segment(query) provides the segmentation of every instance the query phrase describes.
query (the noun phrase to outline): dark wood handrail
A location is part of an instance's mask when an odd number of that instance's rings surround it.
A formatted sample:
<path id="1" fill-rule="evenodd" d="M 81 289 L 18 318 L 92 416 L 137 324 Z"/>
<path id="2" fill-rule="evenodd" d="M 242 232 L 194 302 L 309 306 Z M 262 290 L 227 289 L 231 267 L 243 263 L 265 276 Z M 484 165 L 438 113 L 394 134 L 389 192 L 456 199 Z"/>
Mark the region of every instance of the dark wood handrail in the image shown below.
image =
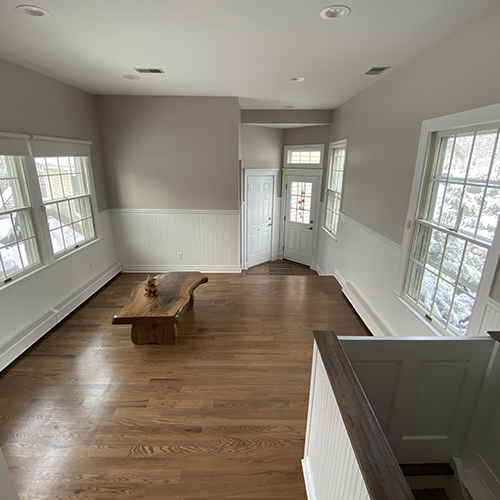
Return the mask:
<path id="1" fill-rule="evenodd" d="M 499 342 L 500 342 L 500 331 L 488 331 L 487 333 L 494 339 Z"/>
<path id="2" fill-rule="evenodd" d="M 348 359 L 334 331 L 314 331 L 314 337 L 345 425 L 352 446 L 371 500 L 414 500 L 414 497 L 372 409 Z"/>

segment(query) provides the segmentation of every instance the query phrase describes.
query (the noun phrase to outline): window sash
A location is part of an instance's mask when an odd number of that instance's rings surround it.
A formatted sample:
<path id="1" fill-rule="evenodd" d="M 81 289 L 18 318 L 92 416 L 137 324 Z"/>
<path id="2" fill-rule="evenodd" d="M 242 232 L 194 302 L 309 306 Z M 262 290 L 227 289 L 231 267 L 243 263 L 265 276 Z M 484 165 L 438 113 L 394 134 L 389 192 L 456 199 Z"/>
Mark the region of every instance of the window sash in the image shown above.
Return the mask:
<path id="1" fill-rule="evenodd" d="M 327 181 L 327 188 L 325 191 L 325 219 L 324 228 L 335 237 L 337 236 L 340 213 L 340 208 L 342 195 L 343 179 L 343 175 L 345 164 L 346 150 L 345 141 L 337 146 L 333 145 L 330 147 L 329 166 Z"/>
<path id="2" fill-rule="evenodd" d="M 490 249 L 497 230 L 500 200 L 500 149 L 498 124 L 489 124 L 473 128 L 436 133 L 428 167 L 430 171 L 422 188 L 423 193 L 417 211 L 420 217 L 415 221 L 404 289 L 405 297 L 441 331 L 461 336 L 466 334 Z M 486 221 L 482 226 L 483 216 Z"/>

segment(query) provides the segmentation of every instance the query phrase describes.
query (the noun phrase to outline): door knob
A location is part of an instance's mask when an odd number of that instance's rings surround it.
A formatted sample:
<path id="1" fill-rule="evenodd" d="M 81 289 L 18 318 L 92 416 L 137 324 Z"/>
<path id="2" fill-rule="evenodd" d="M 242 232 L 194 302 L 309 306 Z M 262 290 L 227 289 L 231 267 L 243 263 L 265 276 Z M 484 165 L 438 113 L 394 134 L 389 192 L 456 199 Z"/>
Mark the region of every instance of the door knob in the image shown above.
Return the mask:
<path id="1" fill-rule="evenodd" d="M 313 227 L 309 227 L 306 229 L 310 230 L 313 230 Z"/>

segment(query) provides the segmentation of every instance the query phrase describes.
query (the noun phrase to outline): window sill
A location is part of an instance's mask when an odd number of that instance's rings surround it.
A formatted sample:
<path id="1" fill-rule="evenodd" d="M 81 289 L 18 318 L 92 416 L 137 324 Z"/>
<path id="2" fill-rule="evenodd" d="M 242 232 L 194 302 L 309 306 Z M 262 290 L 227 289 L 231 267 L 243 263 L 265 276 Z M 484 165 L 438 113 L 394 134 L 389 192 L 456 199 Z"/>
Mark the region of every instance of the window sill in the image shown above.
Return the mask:
<path id="1" fill-rule="evenodd" d="M 428 328 L 438 337 L 451 338 L 464 338 L 454 334 L 450 332 L 444 332 L 439 329 L 426 319 L 422 313 L 416 309 L 401 296 L 397 292 L 393 291 L 393 293 L 398 300 L 407 308 Z"/>

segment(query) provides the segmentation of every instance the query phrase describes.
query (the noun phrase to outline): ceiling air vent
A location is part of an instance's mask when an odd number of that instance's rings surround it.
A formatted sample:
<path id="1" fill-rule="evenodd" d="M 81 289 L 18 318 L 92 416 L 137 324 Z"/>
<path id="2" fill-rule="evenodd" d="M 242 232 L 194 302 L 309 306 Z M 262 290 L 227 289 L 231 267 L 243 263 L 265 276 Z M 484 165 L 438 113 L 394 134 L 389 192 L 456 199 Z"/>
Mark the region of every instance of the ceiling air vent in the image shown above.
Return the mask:
<path id="1" fill-rule="evenodd" d="M 363 74 L 366 75 L 371 75 L 369 76 L 379 75 L 391 67 L 387 66 L 385 67 L 372 67 Z"/>
<path id="2" fill-rule="evenodd" d="M 165 72 L 160 68 L 134 68 L 136 72 L 143 74 L 162 74 Z"/>

